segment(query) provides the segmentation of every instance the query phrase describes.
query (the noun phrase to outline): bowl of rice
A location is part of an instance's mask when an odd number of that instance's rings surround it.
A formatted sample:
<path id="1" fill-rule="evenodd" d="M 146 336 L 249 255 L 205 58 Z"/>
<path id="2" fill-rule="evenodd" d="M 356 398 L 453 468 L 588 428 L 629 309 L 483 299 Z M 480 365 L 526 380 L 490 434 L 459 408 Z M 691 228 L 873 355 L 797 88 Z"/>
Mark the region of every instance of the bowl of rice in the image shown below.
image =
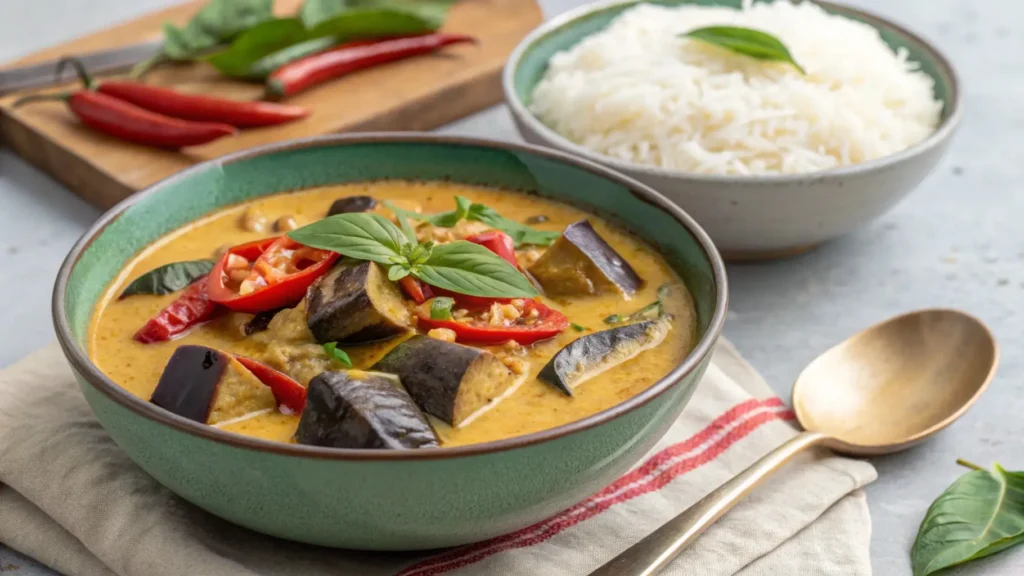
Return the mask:
<path id="1" fill-rule="evenodd" d="M 727 0 L 611 0 L 591 4 L 546 22 L 524 39 L 508 59 L 503 78 L 505 96 L 520 134 L 528 142 L 557 148 L 611 167 L 654 187 L 696 218 L 730 260 L 771 258 L 797 254 L 859 228 L 887 211 L 920 183 L 939 161 L 962 114 L 956 72 L 936 47 L 898 25 L 859 10 L 823 2 Z M 797 64 L 759 59 L 687 35 L 714 25 L 764 32 L 781 41 Z"/>

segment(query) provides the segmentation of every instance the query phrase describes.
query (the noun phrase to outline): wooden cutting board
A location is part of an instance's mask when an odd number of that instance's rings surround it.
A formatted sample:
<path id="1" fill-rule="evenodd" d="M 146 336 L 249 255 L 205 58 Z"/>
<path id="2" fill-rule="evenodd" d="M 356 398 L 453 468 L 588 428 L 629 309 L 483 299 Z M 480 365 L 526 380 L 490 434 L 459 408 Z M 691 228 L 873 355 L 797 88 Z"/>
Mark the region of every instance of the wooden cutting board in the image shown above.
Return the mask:
<path id="1" fill-rule="evenodd" d="M 41 103 L 12 110 L 11 103 L 23 93 L 0 99 L 0 133 L 10 147 L 91 203 L 106 209 L 134 192 L 191 165 L 243 149 L 277 141 L 339 132 L 431 129 L 501 102 L 502 96 L 500 77 L 504 62 L 517 43 L 543 19 L 535 0 L 461 0 L 450 9 L 443 31 L 473 34 L 481 41 L 478 45 L 458 45 L 445 48 L 441 53 L 393 63 L 339 79 L 288 99 L 288 103 L 309 107 L 313 114 L 301 121 L 280 126 L 247 130 L 235 136 L 178 152 L 152 149 L 119 141 L 83 127 L 61 103 Z M 117 47 L 157 38 L 162 22 L 184 23 L 204 2 L 192 1 L 39 52 L 10 65 L 28 64 L 73 54 Z M 227 80 L 203 63 L 155 70 L 146 81 L 179 89 L 242 99 L 259 98 L 261 85 Z M 293 13 L 302 0 L 277 0 L 276 9 L 285 14 Z"/>

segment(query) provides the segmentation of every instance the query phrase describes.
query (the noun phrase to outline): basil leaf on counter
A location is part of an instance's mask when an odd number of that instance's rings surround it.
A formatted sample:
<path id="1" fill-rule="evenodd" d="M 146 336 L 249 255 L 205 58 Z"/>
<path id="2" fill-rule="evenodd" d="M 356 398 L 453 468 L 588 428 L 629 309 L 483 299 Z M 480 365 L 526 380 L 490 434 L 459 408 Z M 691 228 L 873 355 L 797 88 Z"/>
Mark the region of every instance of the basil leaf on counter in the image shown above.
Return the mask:
<path id="1" fill-rule="evenodd" d="M 236 77 L 254 77 L 253 71 L 254 65 L 265 57 L 308 39 L 308 31 L 297 18 L 282 18 L 262 22 L 245 31 L 226 49 L 202 58 L 226 75 Z"/>
<path id="2" fill-rule="evenodd" d="M 337 348 L 337 342 L 331 342 L 323 344 L 323 350 L 327 353 L 328 357 L 350 368 L 353 366 L 350 358 L 344 350 Z"/>
<path id="3" fill-rule="evenodd" d="M 273 0 L 211 0 L 181 29 L 168 24 L 164 26 L 165 36 L 165 54 L 172 59 L 179 60 L 193 59 L 201 52 L 229 42 L 246 30 L 262 22 L 273 18 Z M 171 50 L 167 50 L 169 43 Z"/>
<path id="4" fill-rule="evenodd" d="M 805 70 L 796 62 L 787 47 L 777 38 L 767 33 L 749 28 L 726 26 L 712 26 L 693 30 L 681 36 L 701 41 L 759 60 L 790 63 L 802 74 L 806 74 Z"/>
<path id="5" fill-rule="evenodd" d="M 445 297 L 435 297 L 432 302 L 430 312 L 431 319 L 436 320 L 448 320 L 452 319 L 452 314 L 451 312 L 454 305 L 454 299 L 449 297 Z"/>
<path id="6" fill-rule="evenodd" d="M 1024 472 L 1008 472 L 996 463 L 990 472 L 970 463 L 958 462 L 973 469 L 956 480 L 930 507 L 922 523 L 911 553 L 914 576 L 926 576 L 946 568 L 993 554 L 1024 542 Z"/>
<path id="7" fill-rule="evenodd" d="M 203 260 L 177 262 L 164 265 L 147 272 L 129 284 L 119 297 L 123 298 L 132 295 L 146 294 L 157 295 L 163 295 L 172 293 L 186 287 L 195 281 L 209 274 L 215 263 L 211 260 Z"/>
<path id="8" fill-rule="evenodd" d="M 377 9 L 381 8 L 404 12 L 415 15 L 423 21 L 433 30 L 440 28 L 446 16 L 448 10 L 455 0 L 306 0 L 299 12 L 299 16 L 306 26 L 312 28 L 342 13 L 355 9 Z"/>
<path id="9" fill-rule="evenodd" d="M 379 214 L 361 213 L 338 214 L 308 225 L 288 233 L 289 237 L 301 244 L 315 248 L 333 251 L 347 257 L 390 265 L 404 262 L 403 247 L 412 245 L 409 239 L 391 222 Z"/>
<path id="10" fill-rule="evenodd" d="M 412 272 L 415 277 L 433 286 L 468 295 L 490 297 L 533 297 L 539 293 L 526 277 L 510 264 L 483 246 L 461 240 L 435 246 L 428 260 Z"/>

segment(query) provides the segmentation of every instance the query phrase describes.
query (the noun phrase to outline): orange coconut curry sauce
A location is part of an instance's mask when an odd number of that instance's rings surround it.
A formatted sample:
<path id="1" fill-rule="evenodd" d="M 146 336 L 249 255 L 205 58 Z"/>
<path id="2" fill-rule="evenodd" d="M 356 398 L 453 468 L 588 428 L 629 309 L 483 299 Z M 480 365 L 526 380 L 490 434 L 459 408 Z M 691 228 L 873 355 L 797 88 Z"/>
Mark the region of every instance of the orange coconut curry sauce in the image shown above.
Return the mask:
<path id="1" fill-rule="evenodd" d="M 561 426 L 607 409 L 645 390 L 681 362 L 696 343 L 695 307 L 682 281 L 649 245 L 603 219 L 567 205 L 534 196 L 445 182 L 396 181 L 350 184 L 267 197 L 226 208 L 167 235 L 140 253 L 111 284 L 97 306 L 89 330 L 89 353 L 98 368 L 131 393 L 175 412 L 185 404 L 173 404 L 190 393 L 210 405 L 197 419 L 237 434 L 293 443 L 303 416 L 310 419 L 307 443 L 347 447 L 465 446 Z M 541 295 L 474 301 L 452 293 L 453 305 L 431 306 L 436 297 L 418 305 L 402 284 L 388 280 L 388 265 L 337 257 L 325 269 L 332 269 L 260 328 L 253 329 L 254 314 L 218 305 L 212 318 L 164 341 L 139 342 L 134 336 L 150 320 L 184 293 L 120 295 L 133 280 L 167 263 L 224 259 L 224 252 L 234 246 L 279 235 L 325 219 L 333 203 L 342 197 L 371 196 L 377 202 L 369 212 L 400 224 L 393 206 L 421 214 L 437 214 L 454 209 L 456 195 L 485 206 L 506 220 L 561 234 L 574 229 L 584 240 L 570 243 L 569 231 L 551 245 L 515 245 L 514 260 Z M 240 355 L 293 378 L 303 388 L 325 373 L 343 373 L 324 385 L 315 404 L 313 386 L 304 410 L 335 411 L 313 420 L 315 415 L 275 405 L 274 395 L 261 387 L 264 378 L 231 359 Z M 420 243 L 433 242 L 434 248 L 494 230 L 488 223 L 463 218 L 450 227 L 409 219 Z M 486 330 L 554 326 L 554 336 L 531 343 L 466 341 L 462 331 L 442 327 L 454 322 Z M 559 369 L 538 377 L 552 358 L 573 341 L 618 328 L 634 328 L 593 340 L 599 344 L 564 355 Z M 259 278 L 245 290 L 238 282 L 252 272 L 242 264 L 241 274 L 233 279 L 229 265 L 195 282 L 208 282 L 219 272 L 229 291 L 260 290 L 273 277 Z M 607 266 L 631 267 L 639 281 L 634 287 L 617 285 Z M 180 347 L 196 344 L 218 353 L 180 358 L 175 373 L 169 363 Z M 391 411 L 398 402 L 405 415 L 376 423 L 373 410 Z M 608 243 L 606 254 L 589 254 L 586 242 L 595 235 Z M 346 418 L 364 429 L 354 438 L 331 419 Z M 366 439 L 381 432 L 380 425 L 402 429 L 382 443 Z M 221 374 L 207 385 L 204 370 L 222 360 Z M 366 317 L 360 306 L 378 306 L 380 315 Z M 422 325 L 437 312 L 442 328 Z M 324 345 L 346 353 L 352 367 Z M 345 291 L 363 287 L 362 301 Z M 331 402 L 350 402 L 346 412 Z M 354 386 L 372 381 L 377 388 Z"/>

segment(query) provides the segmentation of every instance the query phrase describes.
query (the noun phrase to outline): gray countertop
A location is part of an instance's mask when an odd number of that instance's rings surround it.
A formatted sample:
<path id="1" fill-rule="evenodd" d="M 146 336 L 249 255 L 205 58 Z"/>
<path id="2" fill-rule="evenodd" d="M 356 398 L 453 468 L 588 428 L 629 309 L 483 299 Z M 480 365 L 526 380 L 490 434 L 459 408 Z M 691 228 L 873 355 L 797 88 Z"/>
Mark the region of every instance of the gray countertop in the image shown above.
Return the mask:
<path id="1" fill-rule="evenodd" d="M 1024 423 L 1024 315 L 1017 311 L 1024 306 L 1024 85 L 1024 4 L 1011 0 L 858 0 L 850 3 L 888 16 L 915 29 L 944 48 L 960 71 L 967 103 L 966 119 L 945 160 L 909 199 L 868 228 L 796 259 L 730 267 L 731 309 L 725 333 L 785 399 L 791 383 L 805 363 L 852 332 L 906 310 L 934 306 L 963 308 L 988 322 L 1001 344 L 1002 362 L 998 374 L 985 396 L 958 423 L 922 447 L 894 456 L 873 459 L 881 478 L 867 489 L 874 527 L 871 554 L 876 575 L 910 574 L 908 553 L 921 519 L 930 502 L 962 472 L 953 461 L 960 456 L 984 465 L 997 460 L 1010 469 L 1024 469 Z M 57 268 L 73 242 L 100 213 L 5 149 L 0 151 L 0 268 L 7 279 L 0 287 L 0 366 L 5 366 L 53 339 L 49 310 L 50 291 Z M 41 0 L 19 2 L 0 0 L 0 62 L 170 3 L 165 0 Z M 441 129 L 447 133 L 518 139 L 505 109 L 498 107 Z M 965 574 L 1024 574 L 1024 548 L 955 572 Z M 25 576 L 53 573 L 0 545 L 0 572 L 18 565 Z M 549 16 L 584 2 L 580 0 L 540 0 Z"/>

